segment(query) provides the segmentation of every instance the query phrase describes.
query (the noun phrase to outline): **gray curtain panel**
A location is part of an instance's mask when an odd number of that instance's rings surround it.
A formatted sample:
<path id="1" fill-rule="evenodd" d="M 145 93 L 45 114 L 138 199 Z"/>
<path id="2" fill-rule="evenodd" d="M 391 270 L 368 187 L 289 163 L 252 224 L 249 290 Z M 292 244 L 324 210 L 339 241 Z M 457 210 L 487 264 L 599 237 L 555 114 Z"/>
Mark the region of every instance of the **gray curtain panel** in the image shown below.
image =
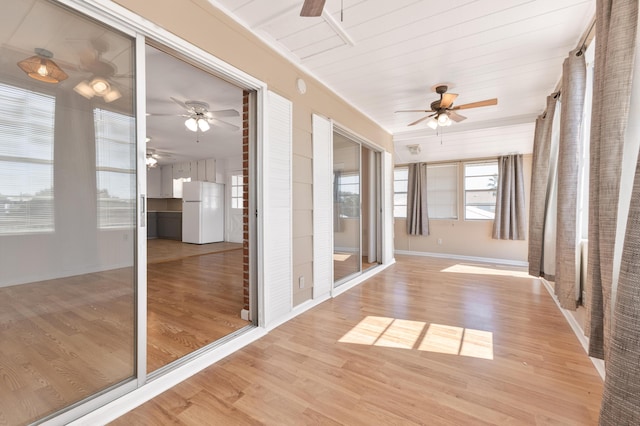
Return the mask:
<path id="1" fill-rule="evenodd" d="M 600 425 L 640 425 L 640 282 L 640 162 L 636 171 L 621 263 L 614 314 L 615 319 L 609 349 L 609 356 L 606 365 L 606 374 L 600 419 Z"/>
<path id="2" fill-rule="evenodd" d="M 407 234 L 414 235 L 429 236 L 429 223 L 427 207 L 427 178 L 426 171 L 427 167 L 426 163 L 414 163 L 409 165 L 408 170 L 407 207 Z"/>
<path id="3" fill-rule="evenodd" d="M 529 224 L 529 237 L 528 252 L 529 274 L 537 277 L 543 275 L 543 252 L 545 213 L 547 209 L 547 202 L 549 191 L 549 163 L 551 144 L 551 135 L 557 100 L 557 92 L 547 97 L 547 106 L 545 112 L 537 118 L 534 139 L 532 166 L 532 177 L 530 195 Z"/>
<path id="4" fill-rule="evenodd" d="M 558 159 L 557 196 L 559 201 L 557 205 L 557 221 L 555 271 L 555 292 L 562 307 L 566 309 L 575 310 L 577 306 L 576 288 L 578 287 L 579 271 L 579 247 L 577 227 L 578 210 L 579 160 L 582 156 L 581 142 L 585 93 L 586 85 L 586 62 L 580 49 L 570 52 L 563 65 L 560 135 Z"/>
<path id="5" fill-rule="evenodd" d="M 525 202 L 523 168 L 523 158 L 521 154 L 516 155 L 502 156 L 498 159 L 499 172 L 495 215 L 493 227 L 493 239 L 514 240 L 525 240 Z"/>
<path id="6" fill-rule="evenodd" d="M 589 239 L 587 281 L 587 289 L 590 293 L 590 332 L 589 355 L 604 359 L 607 364 L 612 321 L 611 297 L 613 277 L 613 266 L 617 221 L 622 157 L 629 110 L 633 71 L 638 12 L 638 1 L 597 0 L 596 5 L 596 42 L 593 95 L 593 106 L 591 122 L 589 204 Z"/>

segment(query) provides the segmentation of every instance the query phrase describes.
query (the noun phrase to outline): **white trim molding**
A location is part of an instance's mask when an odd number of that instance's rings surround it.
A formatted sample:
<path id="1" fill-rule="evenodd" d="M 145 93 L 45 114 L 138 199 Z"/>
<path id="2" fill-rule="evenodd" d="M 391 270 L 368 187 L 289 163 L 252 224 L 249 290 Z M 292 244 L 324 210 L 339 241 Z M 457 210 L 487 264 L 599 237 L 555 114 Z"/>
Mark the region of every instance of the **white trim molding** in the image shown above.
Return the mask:
<path id="1" fill-rule="evenodd" d="M 395 254 L 442 258 L 480 262 L 484 263 L 497 264 L 521 267 L 528 267 L 528 262 L 515 260 L 495 258 L 491 258 L 472 256 L 460 255 L 444 253 L 423 252 L 417 251 L 395 250 Z"/>

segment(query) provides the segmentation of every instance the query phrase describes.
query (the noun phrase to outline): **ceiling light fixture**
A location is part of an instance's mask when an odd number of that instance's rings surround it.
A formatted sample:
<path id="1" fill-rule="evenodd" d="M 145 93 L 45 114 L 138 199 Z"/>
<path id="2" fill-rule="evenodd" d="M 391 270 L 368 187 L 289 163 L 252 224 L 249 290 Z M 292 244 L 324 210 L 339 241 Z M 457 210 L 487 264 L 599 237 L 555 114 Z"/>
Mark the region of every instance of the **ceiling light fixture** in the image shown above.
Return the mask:
<path id="1" fill-rule="evenodd" d="M 199 131 L 205 132 L 210 129 L 210 125 L 207 120 L 207 119 L 196 116 L 192 116 L 185 121 L 185 125 L 190 131 L 197 132 L 199 128 Z"/>
<path id="2" fill-rule="evenodd" d="M 450 122 L 451 121 L 447 113 L 440 113 L 437 117 L 438 124 L 441 126 L 447 126 Z"/>
<path id="3" fill-rule="evenodd" d="M 53 56 L 52 52 L 42 48 L 36 48 L 35 51 L 36 55 L 20 61 L 17 65 L 30 77 L 37 80 L 49 83 L 58 83 L 68 78 L 67 74 L 51 59 Z"/>

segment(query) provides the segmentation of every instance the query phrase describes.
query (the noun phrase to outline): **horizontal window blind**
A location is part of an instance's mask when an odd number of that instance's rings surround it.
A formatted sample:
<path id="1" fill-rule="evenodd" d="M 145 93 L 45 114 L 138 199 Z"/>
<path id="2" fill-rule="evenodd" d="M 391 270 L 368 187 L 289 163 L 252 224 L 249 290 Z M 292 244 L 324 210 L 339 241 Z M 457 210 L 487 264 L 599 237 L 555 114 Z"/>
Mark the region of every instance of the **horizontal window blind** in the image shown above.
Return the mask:
<path id="1" fill-rule="evenodd" d="M 98 227 L 102 229 L 109 228 L 130 228 L 134 226 L 136 202 L 135 147 L 135 121 L 133 117 L 110 111 L 95 108 L 94 115 L 96 146 L 96 169 L 98 220 Z"/>
<path id="2" fill-rule="evenodd" d="M 457 201 L 458 197 L 458 163 L 427 165 L 427 200 L 429 219 L 458 219 L 458 205 Z"/>
<path id="3" fill-rule="evenodd" d="M 5 84 L 0 84 L 0 234 L 50 232 L 54 231 L 54 191 L 53 168 L 54 138 L 55 97 Z"/>

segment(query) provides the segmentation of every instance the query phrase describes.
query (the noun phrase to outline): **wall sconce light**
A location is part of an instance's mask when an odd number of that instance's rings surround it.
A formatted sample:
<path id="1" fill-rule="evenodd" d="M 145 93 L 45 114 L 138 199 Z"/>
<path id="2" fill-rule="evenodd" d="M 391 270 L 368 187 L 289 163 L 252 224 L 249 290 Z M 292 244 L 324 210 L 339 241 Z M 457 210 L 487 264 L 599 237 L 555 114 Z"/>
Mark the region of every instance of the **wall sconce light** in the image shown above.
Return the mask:
<path id="1" fill-rule="evenodd" d="M 42 48 L 36 48 L 35 51 L 36 55 L 20 61 L 17 65 L 30 77 L 43 82 L 52 83 L 58 83 L 68 78 L 67 74 L 51 59 L 53 56 L 52 52 Z"/>

